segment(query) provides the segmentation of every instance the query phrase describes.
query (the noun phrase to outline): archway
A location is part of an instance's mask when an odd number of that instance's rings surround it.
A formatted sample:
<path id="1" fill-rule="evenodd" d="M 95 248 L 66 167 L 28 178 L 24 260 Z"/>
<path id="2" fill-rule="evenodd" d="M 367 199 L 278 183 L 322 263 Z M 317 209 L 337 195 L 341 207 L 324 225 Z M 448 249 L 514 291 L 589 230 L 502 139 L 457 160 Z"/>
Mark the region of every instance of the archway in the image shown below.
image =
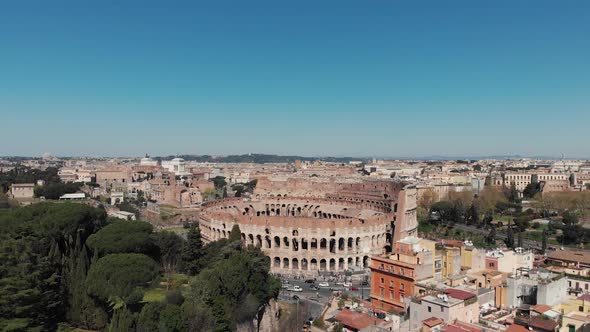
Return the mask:
<path id="1" fill-rule="evenodd" d="M 312 270 L 313 271 L 318 269 L 317 262 L 318 261 L 314 258 L 312 258 L 310 262 L 310 270 Z"/>
<path id="2" fill-rule="evenodd" d="M 332 258 L 333 259 L 330 259 L 329 263 L 329 267 L 330 271 L 335 271 L 336 267 L 336 260 Z"/>

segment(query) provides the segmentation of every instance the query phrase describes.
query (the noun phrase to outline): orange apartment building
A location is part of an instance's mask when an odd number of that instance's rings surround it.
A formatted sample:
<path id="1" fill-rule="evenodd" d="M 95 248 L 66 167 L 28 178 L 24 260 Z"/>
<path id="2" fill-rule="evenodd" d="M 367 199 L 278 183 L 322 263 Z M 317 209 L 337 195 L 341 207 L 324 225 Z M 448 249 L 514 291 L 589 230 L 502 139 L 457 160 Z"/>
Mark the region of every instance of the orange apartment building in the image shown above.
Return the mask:
<path id="1" fill-rule="evenodd" d="M 371 274 L 371 302 L 375 307 L 386 311 L 393 310 L 405 310 L 407 301 L 405 301 L 414 295 L 414 287 L 417 281 L 432 278 L 434 269 L 433 260 L 435 249 L 435 242 L 413 237 L 407 237 L 395 243 L 392 253 L 372 257 L 370 266 Z"/>

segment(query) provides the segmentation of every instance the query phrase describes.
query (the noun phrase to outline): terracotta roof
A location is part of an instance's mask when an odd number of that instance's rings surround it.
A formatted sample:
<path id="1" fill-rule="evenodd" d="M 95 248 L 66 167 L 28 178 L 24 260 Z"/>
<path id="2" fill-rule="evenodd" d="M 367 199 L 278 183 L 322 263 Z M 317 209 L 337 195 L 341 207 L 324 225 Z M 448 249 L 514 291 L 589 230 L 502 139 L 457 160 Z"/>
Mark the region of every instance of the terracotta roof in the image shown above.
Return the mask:
<path id="1" fill-rule="evenodd" d="M 590 252 L 581 251 L 561 250 L 551 252 L 548 256 L 548 259 L 560 260 L 573 262 L 577 262 L 586 264 L 590 264 Z"/>
<path id="2" fill-rule="evenodd" d="M 430 317 L 430 318 L 423 320 L 422 323 L 427 326 L 431 328 L 440 324 L 444 322 L 439 318 L 434 317 Z"/>
<path id="3" fill-rule="evenodd" d="M 516 324 L 512 324 L 504 331 L 507 332 L 530 332 L 526 327 Z"/>
<path id="4" fill-rule="evenodd" d="M 449 288 L 448 287 L 445 291 L 446 294 L 453 298 L 461 300 L 465 300 L 476 296 L 475 294 L 465 291 L 457 289 Z"/>
<path id="5" fill-rule="evenodd" d="M 359 330 L 371 325 L 381 325 L 384 321 L 378 318 L 369 316 L 364 314 L 354 312 L 347 309 L 344 309 L 338 313 L 334 318 L 342 323 L 346 326 L 355 329 Z"/>
<path id="6" fill-rule="evenodd" d="M 531 311 L 532 310 L 536 312 L 541 313 L 541 314 L 547 311 L 551 310 L 551 307 L 547 305 L 543 304 L 539 304 L 531 307 Z"/>
<path id="7" fill-rule="evenodd" d="M 483 330 L 482 329 L 476 326 L 470 325 L 457 321 L 453 322 L 453 323 L 448 325 L 441 330 L 443 332 L 480 332 Z"/>
<path id="8" fill-rule="evenodd" d="M 530 317 L 528 325 L 534 329 L 539 329 L 545 331 L 554 331 L 558 324 L 554 321 L 548 319 L 544 319 L 540 317 Z"/>

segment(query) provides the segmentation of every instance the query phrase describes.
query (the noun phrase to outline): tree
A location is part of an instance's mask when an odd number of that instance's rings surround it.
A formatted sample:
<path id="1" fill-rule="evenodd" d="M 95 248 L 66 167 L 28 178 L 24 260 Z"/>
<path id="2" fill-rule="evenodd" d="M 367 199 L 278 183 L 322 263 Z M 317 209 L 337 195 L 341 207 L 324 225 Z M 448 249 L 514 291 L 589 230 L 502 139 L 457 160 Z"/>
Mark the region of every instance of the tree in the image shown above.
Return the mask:
<path id="1" fill-rule="evenodd" d="M 486 186 L 480 194 L 475 201 L 475 203 L 479 210 L 485 213 L 494 213 L 496 206 L 499 202 L 507 202 L 506 198 L 496 187 Z"/>
<path id="2" fill-rule="evenodd" d="M 164 271 L 167 277 L 167 289 L 169 289 L 173 275 L 176 271 L 177 266 L 181 260 L 182 250 L 184 243 L 184 239 L 173 232 L 167 231 L 162 231 L 155 234 L 155 241 L 159 247 L 160 255 L 160 260 Z"/>
<path id="3" fill-rule="evenodd" d="M 486 238 L 486 242 L 490 245 L 495 245 L 496 241 L 496 229 L 493 225 L 487 237 Z"/>
<path id="4" fill-rule="evenodd" d="M 104 302 L 108 302 L 118 298 L 125 300 L 131 295 L 136 288 L 146 288 L 153 284 L 158 280 L 159 274 L 159 268 L 157 262 L 144 254 L 132 254 L 110 254 L 99 259 L 96 263 L 92 264 L 87 279 L 88 293 Z"/>
<path id="5" fill-rule="evenodd" d="M 164 303 L 158 302 L 148 302 L 142 309 L 138 317 L 136 329 L 137 332 L 146 332 L 159 331 L 160 318 L 160 314 L 166 306 Z"/>
<path id="6" fill-rule="evenodd" d="M 508 192 L 507 197 L 509 201 L 515 203 L 519 202 L 519 196 L 518 192 L 514 183 L 512 183 Z"/>
<path id="7" fill-rule="evenodd" d="M 479 213 L 477 207 L 475 203 L 472 203 L 470 209 L 470 218 L 471 224 L 478 224 L 479 222 Z"/>
<path id="8" fill-rule="evenodd" d="M 7 325 L 24 330 L 56 330 L 58 322 L 62 322 L 72 315 L 71 303 L 78 303 L 79 296 L 75 291 L 79 280 L 85 278 L 85 266 L 89 263 L 85 254 L 85 242 L 88 236 L 104 225 L 106 218 L 106 212 L 81 204 L 66 203 L 62 204 L 40 203 L 21 208 L 2 211 L 0 217 L 0 329 L 7 329 Z"/>
<path id="9" fill-rule="evenodd" d="M 542 241 L 541 250 L 543 254 L 546 252 L 547 246 L 547 230 L 544 230 L 542 234 Z"/>
<path id="10" fill-rule="evenodd" d="M 418 200 L 418 205 L 423 208 L 428 209 L 437 201 L 438 201 L 438 197 L 437 193 L 433 190 L 429 188 L 424 191 L 420 197 L 419 202 Z"/>
<path id="11" fill-rule="evenodd" d="M 535 197 L 540 191 L 540 183 L 536 182 L 532 182 L 528 184 L 523 191 L 523 197 L 530 199 Z"/>
<path id="12" fill-rule="evenodd" d="M 509 222 L 509 224 L 507 230 L 507 237 L 505 242 L 507 247 L 512 248 L 514 248 L 514 238 L 512 226 Z"/>
<path id="13" fill-rule="evenodd" d="M 564 224 L 578 224 L 579 220 L 578 216 L 576 214 L 569 211 L 565 211 L 563 214 L 563 220 L 562 220 Z"/>
<path id="14" fill-rule="evenodd" d="M 129 331 L 134 331 L 135 329 L 137 319 L 137 315 L 129 310 L 125 307 L 122 307 L 115 310 L 112 318 L 107 330 L 108 332 Z"/>
<path id="15" fill-rule="evenodd" d="M 125 221 L 113 219 L 109 224 L 99 231 L 88 238 L 88 246 L 93 249 L 94 254 L 100 257 L 108 254 L 119 253 L 140 253 L 148 255 L 154 259 L 158 259 L 158 248 L 152 236 L 153 227 L 148 223 L 140 221 Z"/>
<path id="16" fill-rule="evenodd" d="M 241 241 L 241 232 L 238 224 L 234 224 L 230 233 L 229 238 L 229 242 L 240 241 Z"/>
<path id="17" fill-rule="evenodd" d="M 216 190 L 213 188 L 205 188 L 202 192 L 203 199 L 206 201 L 212 200 L 215 199 L 216 194 Z"/>
<path id="18" fill-rule="evenodd" d="M 430 208 L 431 214 L 435 212 L 439 216 L 441 221 L 452 221 L 456 215 L 455 211 L 455 207 L 451 202 L 445 201 L 442 201 L 432 204 L 431 209 Z"/>
<path id="19" fill-rule="evenodd" d="M 181 312 L 180 307 L 176 305 L 171 305 L 169 304 L 161 311 L 159 319 L 159 331 L 180 332 L 183 328 L 183 324 L 181 316 Z"/>
<path id="20" fill-rule="evenodd" d="M 184 271 L 190 275 L 196 275 L 200 268 L 200 259 L 203 254 L 203 245 L 201 237 L 200 230 L 198 227 L 192 226 L 187 235 L 187 240 L 184 244 L 181 255 L 182 266 Z"/>

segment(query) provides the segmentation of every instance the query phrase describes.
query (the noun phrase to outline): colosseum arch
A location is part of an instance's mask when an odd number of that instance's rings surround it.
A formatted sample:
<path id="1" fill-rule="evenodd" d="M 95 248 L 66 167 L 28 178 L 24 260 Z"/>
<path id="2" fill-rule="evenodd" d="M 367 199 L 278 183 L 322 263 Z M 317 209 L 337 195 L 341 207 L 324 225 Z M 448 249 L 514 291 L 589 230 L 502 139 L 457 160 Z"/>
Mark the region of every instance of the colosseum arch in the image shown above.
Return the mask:
<path id="1" fill-rule="evenodd" d="M 308 262 L 306 258 L 303 258 L 301 261 L 301 270 L 307 271 L 308 269 Z"/>
<path id="2" fill-rule="evenodd" d="M 326 271 L 327 269 L 327 264 L 326 259 L 321 259 L 320 262 L 320 271 Z"/>
<path id="3" fill-rule="evenodd" d="M 339 238 L 338 245 L 338 250 L 341 251 L 345 250 L 345 239 L 343 238 Z"/>
<path id="4" fill-rule="evenodd" d="M 297 258 L 293 258 L 292 260 L 292 264 L 291 266 L 293 270 L 299 270 L 299 262 Z"/>
<path id="5" fill-rule="evenodd" d="M 333 258 L 332 257 L 329 261 L 329 270 L 331 271 L 335 271 L 336 269 L 336 260 Z"/>
<path id="6" fill-rule="evenodd" d="M 279 248 L 280 248 L 281 244 L 281 241 L 279 236 L 275 236 L 274 239 L 274 247 Z"/>
<path id="7" fill-rule="evenodd" d="M 318 270 L 318 266 L 317 261 L 315 258 L 312 258 L 310 262 L 310 269 L 313 270 Z"/>

